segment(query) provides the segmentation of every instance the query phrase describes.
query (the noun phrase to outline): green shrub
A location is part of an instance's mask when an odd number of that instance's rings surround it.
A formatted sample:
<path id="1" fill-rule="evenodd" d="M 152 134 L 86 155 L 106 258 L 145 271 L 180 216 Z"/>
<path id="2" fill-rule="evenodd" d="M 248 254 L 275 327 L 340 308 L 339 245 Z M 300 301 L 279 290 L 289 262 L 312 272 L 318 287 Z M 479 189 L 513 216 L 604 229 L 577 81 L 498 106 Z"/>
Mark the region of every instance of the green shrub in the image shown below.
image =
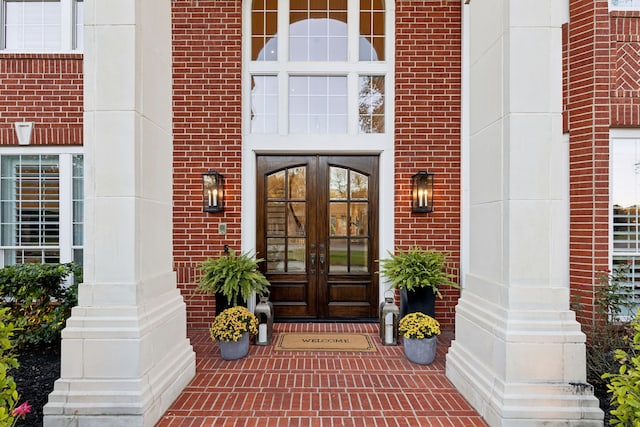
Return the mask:
<path id="1" fill-rule="evenodd" d="M 12 352 L 12 344 L 11 340 L 14 328 L 13 324 L 7 323 L 8 309 L 2 308 L 0 311 L 0 426 L 12 425 L 14 417 L 11 414 L 17 403 L 19 398 L 15 383 L 12 377 L 7 375 L 8 370 L 18 367 L 18 363 L 16 358 Z"/>
<path id="2" fill-rule="evenodd" d="M 608 388 L 608 392 L 612 394 L 611 399 L 611 403 L 616 408 L 609 411 L 614 418 L 610 419 L 610 424 L 617 425 L 635 427 L 640 427 L 640 322 L 637 318 L 632 324 L 635 332 L 628 352 L 619 348 L 615 352 L 615 357 L 621 365 L 617 374 L 609 373 L 602 374 L 602 377 L 609 380 Z"/>
<path id="3" fill-rule="evenodd" d="M 61 331 L 72 307 L 77 305 L 77 284 L 81 279 L 81 267 L 71 262 L 64 264 L 22 264 L 6 266 L 0 270 L 0 304 L 8 309 L 8 315 L 14 325 L 15 329 L 21 331 L 16 336 L 15 345 L 20 348 L 31 345 L 49 345 L 59 340 Z M 73 273 L 75 283 L 69 286 L 65 285 L 65 279 Z"/>
<path id="4" fill-rule="evenodd" d="M 588 338 L 586 347 L 587 379 L 601 395 L 606 395 L 607 382 L 601 377 L 605 373 L 614 373 L 618 371 L 619 365 L 615 357 L 615 350 L 628 347 L 628 339 L 630 328 L 630 322 L 621 320 L 620 315 L 630 311 L 632 304 L 631 287 L 629 283 L 629 276 L 630 264 L 617 264 L 612 271 L 598 273 L 598 282 L 595 288 L 594 309 L 598 319 L 593 325 L 584 325 Z M 580 312 L 582 307 L 574 302 L 575 311 Z"/>

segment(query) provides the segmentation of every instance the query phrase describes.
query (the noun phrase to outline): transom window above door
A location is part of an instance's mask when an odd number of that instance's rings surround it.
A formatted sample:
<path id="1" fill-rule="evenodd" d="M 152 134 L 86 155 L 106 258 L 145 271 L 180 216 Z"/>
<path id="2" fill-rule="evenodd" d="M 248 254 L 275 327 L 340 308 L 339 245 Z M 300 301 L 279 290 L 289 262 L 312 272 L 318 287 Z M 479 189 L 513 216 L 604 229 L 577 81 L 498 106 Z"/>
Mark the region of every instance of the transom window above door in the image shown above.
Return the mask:
<path id="1" fill-rule="evenodd" d="M 253 0 L 251 11 L 250 62 L 250 133 L 257 134 L 385 134 L 385 86 L 389 65 L 385 61 L 387 24 L 384 0 L 362 0 L 358 1 L 336 0 Z"/>

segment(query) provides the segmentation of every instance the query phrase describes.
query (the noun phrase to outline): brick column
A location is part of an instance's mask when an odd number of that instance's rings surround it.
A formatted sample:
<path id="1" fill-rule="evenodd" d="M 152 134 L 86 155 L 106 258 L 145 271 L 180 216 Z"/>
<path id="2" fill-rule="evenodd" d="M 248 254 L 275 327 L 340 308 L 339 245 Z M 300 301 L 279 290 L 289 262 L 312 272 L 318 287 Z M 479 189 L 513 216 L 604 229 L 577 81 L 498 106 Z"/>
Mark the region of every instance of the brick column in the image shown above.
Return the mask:
<path id="1" fill-rule="evenodd" d="M 195 356 L 186 335 L 186 311 L 172 268 L 172 149 L 171 20 L 169 0 L 146 0 L 113 2 L 109 0 L 86 0 L 85 5 L 85 171 L 85 282 L 79 286 L 79 302 L 63 331 L 61 375 L 44 409 L 46 427 L 71 426 L 153 426 L 195 373 Z"/>
<path id="2" fill-rule="evenodd" d="M 568 263 L 569 214 L 568 195 L 568 146 L 562 135 L 561 101 L 562 89 L 561 23 L 566 17 L 567 2 L 555 0 L 518 1 L 500 0 L 471 1 L 465 8 L 466 60 L 469 88 L 467 125 L 469 130 L 467 179 L 469 183 L 469 266 L 456 313 L 456 337 L 447 356 L 446 375 L 490 425 L 521 427 L 547 425 L 601 426 L 603 415 L 586 379 L 585 338 L 569 306 Z"/>

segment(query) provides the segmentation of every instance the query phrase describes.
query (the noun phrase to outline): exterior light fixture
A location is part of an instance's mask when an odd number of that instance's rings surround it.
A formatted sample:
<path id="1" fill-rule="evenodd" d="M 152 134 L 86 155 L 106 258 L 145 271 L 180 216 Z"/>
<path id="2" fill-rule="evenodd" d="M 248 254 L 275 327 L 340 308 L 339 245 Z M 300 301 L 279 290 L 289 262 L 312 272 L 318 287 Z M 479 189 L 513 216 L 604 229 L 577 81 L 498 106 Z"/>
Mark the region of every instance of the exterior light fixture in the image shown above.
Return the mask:
<path id="1" fill-rule="evenodd" d="M 433 211 L 433 195 L 434 175 L 425 171 L 421 171 L 412 176 L 412 211 L 415 213 L 428 213 Z"/>
<path id="2" fill-rule="evenodd" d="M 224 211 L 224 177 L 219 173 L 211 170 L 202 174 L 203 190 L 203 211 L 212 213 Z"/>
<path id="3" fill-rule="evenodd" d="M 258 319 L 258 334 L 255 343 L 257 345 L 268 345 L 271 343 L 273 332 L 273 320 L 274 314 L 273 309 L 273 305 L 266 296 L 261 296 L 260 301 L 255 308 L 254 313 Z"/>
<path id="4" fill-rule="evenodd" d="M 380 324 L 379 328 L 380 338 L 384 345 L 398 345 L 398 329 L 400 313 L 399 314 L 399 309 L 395 303 L 393 297 L 385 297 L 385 301 L 380 304 L 379 313 L 379 320 Z"/>

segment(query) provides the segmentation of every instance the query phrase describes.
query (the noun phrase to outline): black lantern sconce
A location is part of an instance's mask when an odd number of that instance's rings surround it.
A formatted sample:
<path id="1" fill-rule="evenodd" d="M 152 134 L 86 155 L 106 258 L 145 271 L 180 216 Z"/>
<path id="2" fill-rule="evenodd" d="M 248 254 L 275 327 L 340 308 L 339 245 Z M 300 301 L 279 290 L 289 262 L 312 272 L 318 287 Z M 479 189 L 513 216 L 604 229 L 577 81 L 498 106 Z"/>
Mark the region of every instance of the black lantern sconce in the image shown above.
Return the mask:
<path id="1" fill-rule="evenodd" d="M 433 211 L 433 195 L 434 175 L 425 171 L 421 171 L 412 176 L 412 211 L 415 213 L 428 213 Z"/>
<path id="2" fill-rule="evenodd" d="M 203 211 L 212 213 L 224 211 L 224 177 L 219 173 L 211 170 L 202 174 L 203 190 Z"/>

